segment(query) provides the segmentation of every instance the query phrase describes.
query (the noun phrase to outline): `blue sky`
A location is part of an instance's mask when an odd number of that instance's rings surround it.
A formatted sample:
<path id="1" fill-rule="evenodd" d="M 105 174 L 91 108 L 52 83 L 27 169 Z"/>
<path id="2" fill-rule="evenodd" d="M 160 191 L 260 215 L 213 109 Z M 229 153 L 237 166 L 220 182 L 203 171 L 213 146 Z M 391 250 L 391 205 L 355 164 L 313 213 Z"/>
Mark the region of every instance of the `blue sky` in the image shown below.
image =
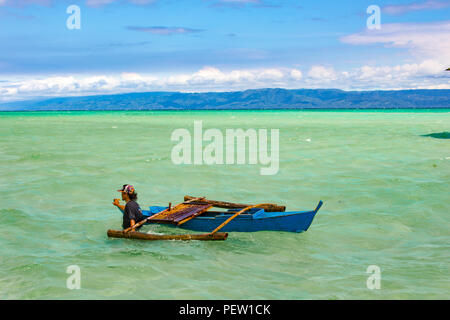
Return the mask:
<path id="1" fill-rule="evenodd" d="M 42 96 L 76 95 L 161 90 L 194 91 L 226 91 L 265 87 L 306 88 L 339 88 L 348 90 L 424 88 L 450 88 L 450 76 L 441 70 L 450 65 L 450 0 L 430 1 L 385 1 L 345 0 L 341 1 L 205 0 L 174 1 L 170 0 L 85 0 L 81 1 L 51 0 L 0 0 L 0 100 L 14 100 Z M 67 7 L 74 4 L 81 9 L 81 29 L 70 30 L 66 27 Z M 381 7 L 381 30 L 368 30 L 366 23 L 370 15 L 366 11 L 371 4 Z"/>

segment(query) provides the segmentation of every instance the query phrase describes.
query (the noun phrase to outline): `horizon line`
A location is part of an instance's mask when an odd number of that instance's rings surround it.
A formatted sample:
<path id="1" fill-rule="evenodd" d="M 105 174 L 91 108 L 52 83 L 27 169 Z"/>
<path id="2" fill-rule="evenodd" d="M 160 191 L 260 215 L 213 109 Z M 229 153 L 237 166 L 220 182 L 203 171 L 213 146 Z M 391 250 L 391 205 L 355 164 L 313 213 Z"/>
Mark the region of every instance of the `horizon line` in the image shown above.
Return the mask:
<path id="1" fill-rule="evenodd" d="M 4 104 L 14 103 L 49 100 L 49 99 L 68 98 L 93 97 L 100 96 L 112 96 L 133 94 L 154 93 L 167 93 L 190 94 L 231 93 L 251 91 L 274 90 L 278 90 L 293 91 L 298 90 L 321 91 L 330 91 L 353 92 L 375 92 L 379 91 L 384 92 L 415 91 L 450 91 L 450 89 L 445 89 L 435 88 L 431 89 L 427 88 L 419 89 L 421 88 L 407 89 L 366 89 L 362 90 L 356 89 L 348 90 L 336 88 L 294 88 L 272 87 L 266 87 L 264 88 L 260 88 L 225 91 L 163 91 L 159 90 L 157 91 L 143 91 L 112 93 L 101 93 L 87 94 L 62 96 L 38 96 L 26 99 L 0 101 L 0 105 L 6 105 Z"/>

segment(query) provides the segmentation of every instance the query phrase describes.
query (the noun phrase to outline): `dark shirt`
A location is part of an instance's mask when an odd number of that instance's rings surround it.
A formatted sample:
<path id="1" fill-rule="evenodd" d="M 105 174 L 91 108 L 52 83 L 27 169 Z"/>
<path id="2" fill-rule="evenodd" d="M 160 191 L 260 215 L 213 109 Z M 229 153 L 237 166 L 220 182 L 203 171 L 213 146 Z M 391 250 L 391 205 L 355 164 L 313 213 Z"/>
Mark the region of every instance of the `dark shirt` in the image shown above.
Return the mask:
<path id="1" fill-rule="evenodd" d="M 142 213 L 141 209 L 137 202 L 134 201 L 134 200 L 130 200 L 125 206 L 125 208 L 123 214 L 123 222 L 122 227 L 125 229 L 130 227 L 130 220 L 134 220 L 136 224 L 144 219 Z"/>

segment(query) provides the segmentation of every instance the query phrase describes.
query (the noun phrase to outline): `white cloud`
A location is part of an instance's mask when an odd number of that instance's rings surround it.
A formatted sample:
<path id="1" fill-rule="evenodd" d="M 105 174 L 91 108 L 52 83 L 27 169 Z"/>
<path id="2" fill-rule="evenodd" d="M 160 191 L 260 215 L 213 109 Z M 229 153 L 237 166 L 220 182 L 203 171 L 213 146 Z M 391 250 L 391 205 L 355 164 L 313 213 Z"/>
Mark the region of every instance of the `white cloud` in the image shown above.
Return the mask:
<path id="1" fill-rule="evenodd" d="M 407 79 L 412 77 L 429 76 L 438 75 L 442 73 L 443 69 L 442 65 L 432 60 L 426 60 L 420 63 L 405 64 L 392 67 L 388 66 L 379 67 L 367 66 L 359 67 L 358 78 L 362 80 L 365 79 L 379 80 L 388 77 L 399 79 Z"/>
<path id="2" fill-rule="evenodd" d="M 445 21 L 429 23 L 408 23 L 382 24 L 380 30 L 366 30 L 362 32 L 349 35 L 341 38 L 342 42 L 356 45 L 381 44 L 389 47 L 406 48 L 417 59 L 433 59 L 443 64 L 448 64 L 450 60 L 450 21 Z"/>
<path id="3" fill-rule="evenodd" d="M 302 77 L 303 76 L 301 71 L 296 69 L 292 69 L 294 70 L 291 70 L 290 75 L 293 79 L 298 80 L 300 80 Z"/>
<path id="4" fill-rule="evenodd" d="M 301 70 L 286 68 L 252 69 L 242 69 L 227 71 L 209 66 L 191 73 L 184 73 L 159 76 L 135 73 L 123 73 L 115 75 L 95 75 L 87 76 L 77 75 L 44 77 L 39 79 L 31 78 L 5 82 L 0 82 L 0 101 L 26 99 L 41 96 L 74 96 L 98 94 L 107 94 L 131 92 L 160 91 L 200 92 L 209 91 L 231 91 L 255 88 L 277 87 L 286 88 L 338 88 L 346 90 L 401 89 L 431 89 L 435 88 L 450 89 L 450 72 L 445 72 L 439 63 L 433 60 L 425 60 L 419 63 L 402 64 L 394 66 L 382 66 L 366 65 L 349 70 L 339 71 L 329 67 L 319 66 L 314 66 L 309 69 L 304 77 Z"/>
<path id="5" fill-rule="evenodd" d="M 319 66 L 313 66 L 308 73 L 308 76 L 312 79 L 329 82 L 328 81 L 336 80 L 337 76 L 336 71 L 332 68 L 327 68 L 323 66 L 317 65 Z"/>
<path id="6" fill-rule="evenodd" d="M 257 79 L 266 80 L 281 80 L 284 78 L 285 74 L 281 70 L 271 68 L 273 69 L 266 69 L 261 72 L 257 74 Z"/>

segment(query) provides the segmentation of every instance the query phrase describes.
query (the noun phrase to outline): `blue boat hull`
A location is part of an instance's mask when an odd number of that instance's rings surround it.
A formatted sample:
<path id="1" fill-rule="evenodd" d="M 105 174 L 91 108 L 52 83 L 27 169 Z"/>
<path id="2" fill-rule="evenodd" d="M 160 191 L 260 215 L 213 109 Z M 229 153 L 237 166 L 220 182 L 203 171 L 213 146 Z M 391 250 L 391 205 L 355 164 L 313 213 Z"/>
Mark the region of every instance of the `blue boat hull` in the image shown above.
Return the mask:
<path id="1" fill-rule="evenodd" d="M 278 212 L 266 212 L 262 210 L 257 211 L 252 214 L 243 214 L 238 216 L 219 231 L 224 232 L 245 232 L 268 231 L 303 232 L 308 230 L 316 214 L 322 205 L 322 201 L 320 201 L 317 207 L 312 211 Z M 214 214 L 206 213 L 192 219 L 177 227 L 179 228 L 197 231 L 210 232 L 217 227 L 231 216 L 233 212 L 228 213 Z M 151 207 L 149 211 L 144 211 L 144 216 L 149 216 L 160 211 L 167 207 Z"/>

